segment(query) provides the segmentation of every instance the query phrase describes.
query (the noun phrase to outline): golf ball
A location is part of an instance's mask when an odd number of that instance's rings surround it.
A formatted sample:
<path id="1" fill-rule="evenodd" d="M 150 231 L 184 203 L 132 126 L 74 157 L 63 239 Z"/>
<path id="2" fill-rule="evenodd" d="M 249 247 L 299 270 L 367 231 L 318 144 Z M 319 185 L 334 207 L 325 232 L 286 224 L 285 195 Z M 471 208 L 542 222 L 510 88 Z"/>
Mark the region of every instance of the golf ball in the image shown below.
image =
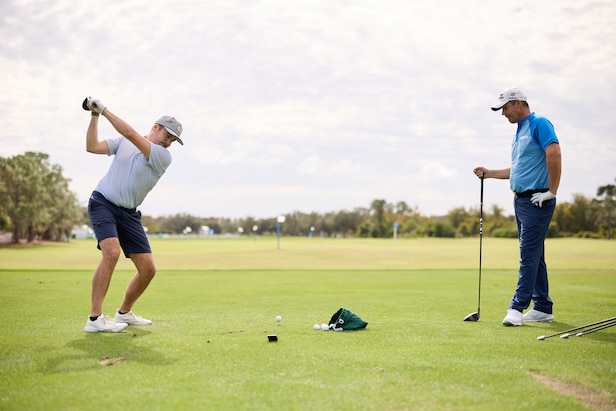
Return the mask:
<path id="1" fill-rule="evenodd" d="M 322 324 L 321 327 L 322 330 L 325 331 L 329 330 L 329 328 L 328 324 Z"/>
<path id="2" fill-rule="evenodd" d="M 282 318 L 279 314 L 278 317 L 277 315 L 275 319 L 277 322 L 281 322 Z"/>
<path id="3" fill-rule="evenodd" d="M 320 330 L 321 328 L 319 324 L 315 324 L 313 327 L 314 330 Z"/>

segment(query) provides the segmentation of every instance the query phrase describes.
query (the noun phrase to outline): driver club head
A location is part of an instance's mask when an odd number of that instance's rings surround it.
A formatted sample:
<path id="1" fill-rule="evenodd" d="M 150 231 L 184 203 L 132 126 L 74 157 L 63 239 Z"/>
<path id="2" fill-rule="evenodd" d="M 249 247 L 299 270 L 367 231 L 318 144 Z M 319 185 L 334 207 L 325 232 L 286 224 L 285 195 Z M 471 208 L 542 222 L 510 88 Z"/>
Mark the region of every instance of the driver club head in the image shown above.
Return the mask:
<path id="1" fill-rule="evenodd" d="M 469 321 L 474 322 L 478 321 L 480 317 L 479 312 L 473 312 L 465 317 L 464 320 L 465 321 Z"/>

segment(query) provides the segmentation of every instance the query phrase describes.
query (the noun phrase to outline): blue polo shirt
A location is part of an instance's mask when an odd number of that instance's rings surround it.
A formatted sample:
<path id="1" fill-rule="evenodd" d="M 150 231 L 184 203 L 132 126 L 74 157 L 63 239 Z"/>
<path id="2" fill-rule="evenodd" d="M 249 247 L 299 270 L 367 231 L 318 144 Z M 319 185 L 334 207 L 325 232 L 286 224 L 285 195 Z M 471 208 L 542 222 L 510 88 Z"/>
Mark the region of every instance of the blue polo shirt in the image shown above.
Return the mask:
<path id="1" fill-rule="evenodd" d="M 549 176 L 547 167 L 545 150 L 550 144 L 559 142 L 554 130 L 553 126 L 547 118 L 536 116 L 532 113 L 525 118 L 519 121 L 517 131 L 512 143 L 510 183 L 510 187 L 513 192 L 521 192 L 538 189 L 549 189 Z"/>

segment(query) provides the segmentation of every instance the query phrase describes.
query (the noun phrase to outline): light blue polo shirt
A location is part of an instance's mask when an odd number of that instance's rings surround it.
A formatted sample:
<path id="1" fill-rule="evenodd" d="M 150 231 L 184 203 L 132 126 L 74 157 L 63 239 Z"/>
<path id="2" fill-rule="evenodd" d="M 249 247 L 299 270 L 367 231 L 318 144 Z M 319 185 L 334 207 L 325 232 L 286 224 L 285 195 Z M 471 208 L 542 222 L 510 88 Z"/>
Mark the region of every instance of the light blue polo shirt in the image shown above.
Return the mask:
<path id="1" fill-rule="evenodd" d="M 519 121 L 517 131 L 512 143 L 510 182 L 510 187 L 513 192 L 521 192 L 538 189 L 549 189 L 549 178 L 547 166 L 545 150 L 548 145 L 559 142 L 554 130 L 553 126 L 547 118 L 535 116 L 535 113 L 532 113 L 525 118 Z"/>
<path id="2" fill-rule="evenodd" d="M 137 147 L 124 137 L 120 137 L 106 140 L 109 148 L 109 155 L 115 156 L 106 174 L 99 182 L 95 190 L 99 192 L 108 200 L 118 206 L 130 209 L 138 207 L 158 181 L 172 161 L 172 157 L 169 151 L 163 146 L 151 143 L 150 156 L 149 161 Z"/>

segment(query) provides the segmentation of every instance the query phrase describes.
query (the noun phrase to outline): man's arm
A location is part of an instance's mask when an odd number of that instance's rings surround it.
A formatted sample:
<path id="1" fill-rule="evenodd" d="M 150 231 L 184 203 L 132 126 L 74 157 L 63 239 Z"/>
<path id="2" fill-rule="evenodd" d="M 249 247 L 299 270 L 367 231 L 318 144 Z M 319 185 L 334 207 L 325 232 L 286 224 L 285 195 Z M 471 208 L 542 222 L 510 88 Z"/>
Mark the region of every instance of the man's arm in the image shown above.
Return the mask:
<path id="1" fill-rule="evenodd" d="M 546 161 L 549 177 L 549 191 L 556 196 L 560 181 L 561 173 L 561 154 L 560 147 L 558 143 L 553 143 L 547 146 L 545 151 L 546 155 Z"/>
<path id="2" fill-rule="evenodd" d="M 126 138 L 138 148 L 149 161 L 151 146 L 151 142 L 142 136 L 127 123 L 114 114 L 110 112 L 108 108 L 105 108 L 101 114 L 109 121 L 116 130 L 119 133 Z"/>
<path id="3" fill-rule="evenodd" d="M 488 169 L 484 167 L 476 167 L 473 171 L 477 177 L 481 178 L 510 179 L 510 174 L 511 168 L 495 169 Z"/>
<path id="4" fill-rule="evenodd" d="M 91 153 L 98 154 L 109 154 L 109 148 L 106 141 L 98 141 L 98 122 L 99 116 L 94 114 L 91 116 L 91 120 L 87 130 L 86 139 L 86 151 Z"/>
<path id="5" fill-rule="evenodd" d="M 561 155 L 559 143 L 552 143 L 545 149 L 546 157 L 546 164 L 549 176 L 549 191 L 546 192 L 536 193 L 531 197 L 531 201 L 541 207 L 543 203 L 556 197 L 557 192 L 559 185 L 561 173 Z"/>

